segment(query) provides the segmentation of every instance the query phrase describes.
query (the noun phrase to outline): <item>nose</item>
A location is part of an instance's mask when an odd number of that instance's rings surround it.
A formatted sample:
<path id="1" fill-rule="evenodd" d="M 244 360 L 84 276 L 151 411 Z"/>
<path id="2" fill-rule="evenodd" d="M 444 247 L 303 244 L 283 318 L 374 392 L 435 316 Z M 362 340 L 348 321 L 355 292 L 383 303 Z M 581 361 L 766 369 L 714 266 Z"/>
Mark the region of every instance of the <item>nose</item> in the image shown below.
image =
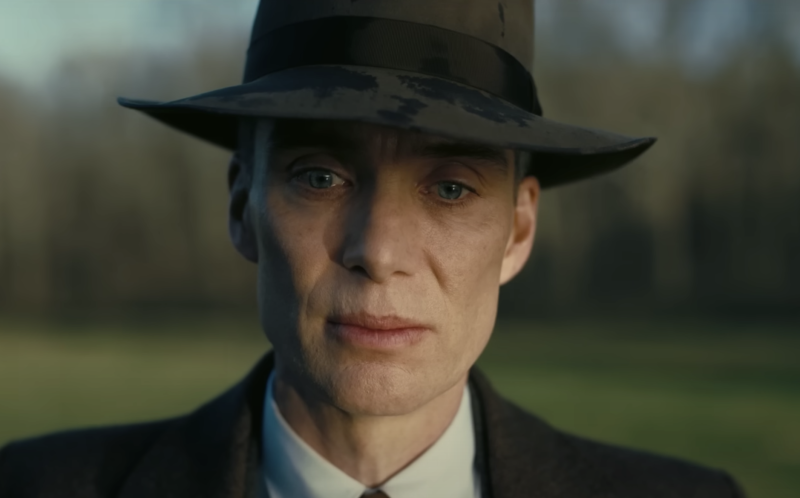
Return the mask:
<path id="1" fill-rule="evenodd" d="M 418 243 L 416 235 L 417 230 L 415 217 L 410 211 L 408 204 L 398 196 L 386 192 L 378 195 L 373 195 L 355 208 L 347 221 L 346 233 L 342 255 L 342 265 L 352 271 L 360 273 L 377 283 L 382 283 L 394 276 L 412 275 L 417 264 L 418 250 L 413 249 Z"/>

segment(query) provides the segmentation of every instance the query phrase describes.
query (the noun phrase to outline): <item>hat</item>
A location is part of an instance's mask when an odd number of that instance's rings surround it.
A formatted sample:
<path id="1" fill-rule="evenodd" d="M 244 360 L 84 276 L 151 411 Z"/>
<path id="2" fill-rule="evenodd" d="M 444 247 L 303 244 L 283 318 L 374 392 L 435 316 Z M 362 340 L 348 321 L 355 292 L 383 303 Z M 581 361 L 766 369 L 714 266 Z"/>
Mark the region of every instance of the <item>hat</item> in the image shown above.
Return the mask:
<path id="1" fill-rule="evenodd" d="M 252 117 L 356 121 L 390 126 L 532 153 L 530 175 L 536 176 L 543 188 L 558 185 L 615 169 L 637 157 L 655 142 L 655 138 L 634 138 L 599 130 L 555 122 L 543 117 L 533 77 L 534 21 L 533 0 L 281 0 L 262 0 L 256 13 L 242 84 L 170 102 L 118 99 L 121 105 L 143 112 L 171 126 L 231 150 L 237 149 L 239 119 Z"/>

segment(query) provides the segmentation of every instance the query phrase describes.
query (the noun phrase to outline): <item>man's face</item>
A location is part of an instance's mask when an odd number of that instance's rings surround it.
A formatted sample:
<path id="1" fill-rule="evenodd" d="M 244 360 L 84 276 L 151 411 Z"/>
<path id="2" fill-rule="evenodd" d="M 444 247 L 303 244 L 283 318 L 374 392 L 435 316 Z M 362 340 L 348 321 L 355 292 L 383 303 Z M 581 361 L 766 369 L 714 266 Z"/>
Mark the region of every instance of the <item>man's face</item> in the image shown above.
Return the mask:
<path id="1" fill-rule="evenodd" d="M 256 133 L 253 176 L 246 210 L 257 246 L 259 303 L 262 325 L 275 350 L 279 375 L 311 398 L 322 400 L 354 415 L 397 415 L 407 413 L 460 384 L 486 344 L 495 323 L 499 286 L 517 273 L 527 259 L 533 235 L 538 184 L 531 177 L 516 185 L 513 152 L 374 125 L 338 122 L 262 121 Z"/>

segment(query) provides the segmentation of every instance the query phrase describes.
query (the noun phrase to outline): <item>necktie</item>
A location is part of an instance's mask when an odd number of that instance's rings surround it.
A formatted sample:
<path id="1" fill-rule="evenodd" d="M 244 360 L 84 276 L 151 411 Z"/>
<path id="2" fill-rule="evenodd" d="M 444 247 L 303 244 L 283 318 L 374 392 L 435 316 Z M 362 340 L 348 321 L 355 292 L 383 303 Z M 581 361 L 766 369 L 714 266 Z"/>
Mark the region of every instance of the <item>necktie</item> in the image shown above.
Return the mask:
<path id="1" fill-rule="evenodd" d="M 379 490 L 372 493 L 364 493 L 361 498 L 390 498 L 383 491 Z"/>

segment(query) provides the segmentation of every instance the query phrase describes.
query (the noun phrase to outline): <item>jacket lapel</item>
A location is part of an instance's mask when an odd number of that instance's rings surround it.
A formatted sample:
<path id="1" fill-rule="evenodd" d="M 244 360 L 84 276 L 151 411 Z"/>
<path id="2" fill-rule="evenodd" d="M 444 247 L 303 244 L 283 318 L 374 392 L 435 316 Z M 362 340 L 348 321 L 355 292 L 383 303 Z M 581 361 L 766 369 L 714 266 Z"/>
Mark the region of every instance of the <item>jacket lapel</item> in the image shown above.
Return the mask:
<path id="1" fill-rule="evenodd" d="M 233 388 L 188 416 L 175 419 L 141 458 L 120 490 L 119 498 L 189 498 L 253 498 L 264 495 L 259 470 L 263 401 L 267 379 L 275 363 L 271 352 L 261 360 L 245 379 Z M 571 442 L 569 438 L 499 396 L 480 372 L 474 367 L 470 373 L 470 385 L 473 394 L 478 458 L 484 481 L 485 498 L 610 498 L 614 496 L 607 480 Z"/>
<path id="2" fill-rule="evenodd" d="M 485 461 L 483 475 L 488 482 L 484 488 L 492 498 L 610 498 L 614 496 L 610 483 L 602 472 L 571 442 L 570 438 L 554 429 L 541 420 L 500 397 L 492 388 L 487 379 L 474 367 L 470 374 L 470 382 L 478 400 L 477 406 L 483 411 L 476 416 L 481 422 L 475 433 L 479 439 L 477 448 L 483 447 Z"/>
<path id="3" fill-rule="evenodd" d="M 188 416 L 179 418 L 170 424 L 158 440 L 142 457 L 127 479 L 119 494 L 119 498 L 184 498 L 250 498 L 258 494 L 259 460 L 262 404 L 267 379 L 273 367 L 273 355 L 268 353 L 244 380 L 228 391 Z"/>

